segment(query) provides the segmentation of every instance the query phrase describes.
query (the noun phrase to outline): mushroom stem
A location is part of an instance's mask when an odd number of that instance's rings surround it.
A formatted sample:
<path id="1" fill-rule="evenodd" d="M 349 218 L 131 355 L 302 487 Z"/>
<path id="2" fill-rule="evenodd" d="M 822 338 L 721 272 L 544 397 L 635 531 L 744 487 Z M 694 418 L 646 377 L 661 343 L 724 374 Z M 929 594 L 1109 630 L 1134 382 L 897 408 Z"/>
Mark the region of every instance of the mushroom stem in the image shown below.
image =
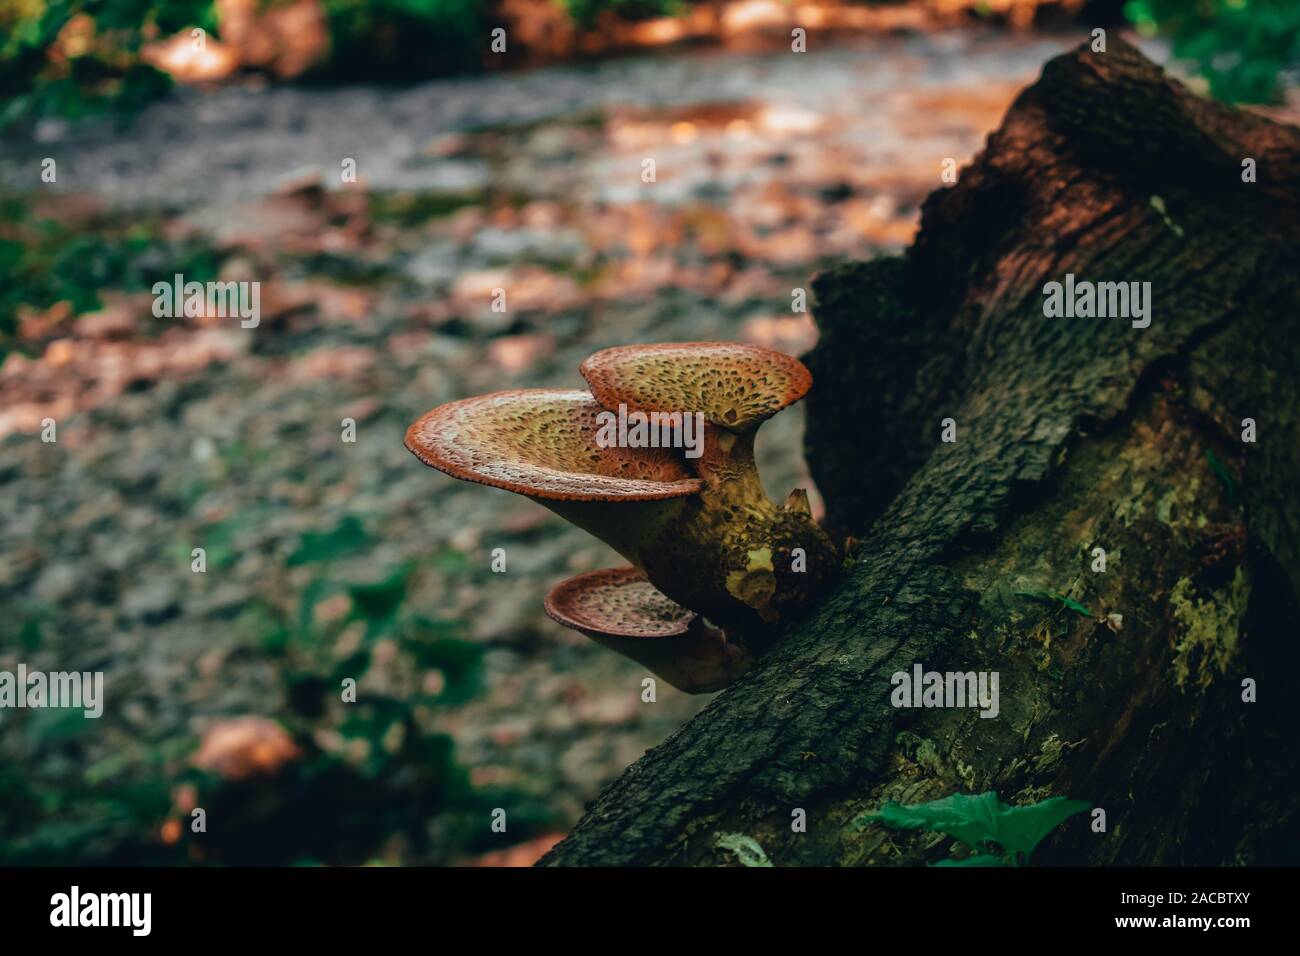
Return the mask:
<path id="1" fill-rule="evenodd" d="M 551 500 L 536 498 L 537 503 L 542 504 L 562 518 L 604 542 L 639 569 L 645 570 L 640 556 L 649 541 L 658 540 L 679 520 L 684 507 L 684 499 L 670 499 L 659 501 L 621 502 Z"/>
<path id="2" fill-rule="evenodd" d="M 838 552 L 804 507 L 778 508 L 765 494 L 754 459 L 754 435 L 760 423 L 804 396 L 812 385 L 811 373 L 796 359 L 769 349 L 740 343 L 702 342 L 620 346 L 593 353 L 579 367 L 597 402 L 608 410 L 625 407 L 637 411 L 701 416 L 706 423 L 701 457 L 682 460 L 703 484 L 698 494 L 682 501 L 679 514 L 665 522 L 660 533 L 635 543 L 634 552 L 622 551 L 666 596 L 700 613 L 756 648 L 770 641 L 777 630 L 804 609 L 841 568 Z"/>
<path id="3" fill-rule="evenodd" d="M 707 426 L 704 453 L 695 465 L 705 485 L 699 496 L 655 504 L 678 506 L 678 516 L 666 518 L 658 535 L 638 537 L 632 553 L 615 547 L 639 568 L 661 592 L 739 635 L 756 649 L 767 645 L 774 631 L 790 621 L 837 574 L 841 560 L 832 542 L 813 520 L 809 509 L 776 507 L 764 491 L 754 458 L 754 429 L 738 432 L 711 424 Z"/>
<path id="4" fill-rule="evenodd" d="M 638 662 L 674 687 L 686 693 L 708 693 L 724 689 L 753 668 L 754 656 L 746 647 L 727 640 L 723 633 L 696 617 L 683 635 L 651 640 L 640 638 L 590 634 L 591 638 L 609 649 Z"/>
<path id="5" fill-rule="evenodd" d="M 737 431 L 707 422 L 705 426 L 702 455 L 694 464 L 696 473 L 712 488 L 735 485 L 738 499 L 767 500 L 757 469 L 754 453 L 754 442 L 757 429 Z"/>

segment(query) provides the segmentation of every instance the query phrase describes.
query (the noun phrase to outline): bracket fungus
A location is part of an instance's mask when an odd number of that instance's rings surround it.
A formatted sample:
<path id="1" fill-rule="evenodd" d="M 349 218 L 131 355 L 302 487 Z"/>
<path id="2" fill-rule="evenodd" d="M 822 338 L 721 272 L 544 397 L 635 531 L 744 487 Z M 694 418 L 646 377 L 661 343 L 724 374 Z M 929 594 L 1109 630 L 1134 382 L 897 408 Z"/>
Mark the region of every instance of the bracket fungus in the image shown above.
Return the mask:
<path id="1" fill-rule="evenodd" d="M 423 415 L 407 429 L 405 445 L 424 463 L 457 478 L 502 488 L 534 499 L 610 545 L 630 562 L 634 569 L 575 578 L 557 588 L 546 601 L 550 616 L 645 664 L 679 688 L 697 692 L 725 685 L 748 669 L 749 654 L 764 651 L 780 628 L 800 613 L 837 573 L 841 560 L 832 542 L 812 519 L 805 491 L 796 488 L 779 508 L 764 493 L 754 460 L 754 435 L 760 423 L 807 394 L 812 376 L 799 361 L 769 349 L 734 343 L 687 343 L 622 347 L 596 352 L 580 366 L 593 391 L 522 388 L 444 404 Z M 572 622 L 588 620 L 575 612 L 575 581 L 610 598 L 620 594 L 641 610 L 676 608 L 682 622 L 693 612 L 723 629 L 722 635 L 694 616 L 673 634 L 620 633 Z M 693 458 L 666 441 L 611 443 L 599 439 L 603 418 L 628 409 L 645 414 L 661 413 L 680 424 L 687 415 L 701 415 L 705 423 L 702 453 Z"/>
<path id="2" fill-rule="evenodd" d="M 407 429 L 405 446 L 425 464 L 463 480 L 490 485 L 530 497 L 627 555 L 645 539 L 656 536 L 681 507 L 679 499 L 698 493 L 704 485 L 669 448 L 599 447 L 597 416 L 604 411 L 587 392 L 579 390 L 523 389 L 488 394 L 441 405 L 422 416 Z"/>
<path id="3" fill-rule="evenodd" d="M 805 490 L 794 489 L 780 509 L 764 493 L 754 457 L 754 438 L 761 423 L 807 394 L 812 384 L 811 374 L 799 360 L 766 348 L 738 343 L 714 342 L 624 346 L 598 351 L 579 366 L 597 401 L 607 409 L 620 406 L 645 413 L 699 410 L 706 420 L 703 454 L 693 464 L 704 485 L 674 527 L 680 539 L 647 555 L 643 566 L 650 580 L 670 597 L 718 622 L 761 634 L 785 622 L 822 589 L 838 569 L 839 557 L 831 541 L 812 518 Z"/>
<path id="4" fill-rule="evenodd" d="M 544 600 L 545 611 L 553 619 L 638 662 L 675 687 L 691 694 L 718 690 L 735 681 L 752 667 L 753 658 L 748 650 L 656 590 L 639 570 L 629 567 L 593 571 L 567 579 L 553 587 Z"/>

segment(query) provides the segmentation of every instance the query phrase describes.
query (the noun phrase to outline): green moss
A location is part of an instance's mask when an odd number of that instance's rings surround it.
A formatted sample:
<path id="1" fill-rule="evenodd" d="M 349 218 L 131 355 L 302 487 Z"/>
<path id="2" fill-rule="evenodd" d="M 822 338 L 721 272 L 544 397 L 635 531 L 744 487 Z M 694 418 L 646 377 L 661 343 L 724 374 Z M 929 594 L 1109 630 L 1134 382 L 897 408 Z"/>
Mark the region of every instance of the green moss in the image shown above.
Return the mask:
<path id="1" fill-rule="evenodd" d="M 469 190 L 456 192 L 440 191 L 378 193 L 372 194 L 370 213 L 376 222 L 390 222 L 405 228 L 421 225 L 429 221 L 448 216 L 462 208 L 486 205 L 489 196 L 480 191 Z"/>
<path id="2" fill-rule="evenodd" d="M 1180 690 L 1186 690 L 1190 684 L 1205 690 L 1217 674 L 1225 673 L 1239 648 L 1240 626 L 1249 602 L 1251 585 L 1244 567 L 1238 567 L 1231 582 L 1224 588 L 1210 593 L 1207 599 L 1197 599 L 1192 581 L 1188 578 L 1180 578 L 1170 594 L 1170 604 L 1181 631 L 1176 643 L 1173 670 L 1176 683 Z"/>
<path id="3" fill-rule="evenodd" d="M 1124 6 L 1125 15 L 1144 37 L 1162 33 L 1172 38 L 1174 58 L 1192 63 L 1208 84 L 1211 94 L 1226 101 L 1264 102 L 1280 99 L 1279 74 L 1295 64 L 1300 55 L 1300 7 L 1291 0 L 1130 0 Z"/>
<path id="4" fill-rule="evenodd" d="M 188 281 L 208 282 L 216 279 L 225 255 L 197 239 L 173 240 L 164 237 L 160 220 L 151 216 L 134 222 L 121 215 L 102 215 L 87 223 L 69 224 L 56 219 L 36 217 L 29 203 L 16 197 L 0 197 L 0 273 L 7 280 L 0 283 L 0 352 L 13 345 L 20 309 L 46 310 L 60 301 L 70 303 L 70 318 L 99 309 L 103 290 L 148 291 L 157 280 L 168 281 L 177 273 L 183 273 Z"/>

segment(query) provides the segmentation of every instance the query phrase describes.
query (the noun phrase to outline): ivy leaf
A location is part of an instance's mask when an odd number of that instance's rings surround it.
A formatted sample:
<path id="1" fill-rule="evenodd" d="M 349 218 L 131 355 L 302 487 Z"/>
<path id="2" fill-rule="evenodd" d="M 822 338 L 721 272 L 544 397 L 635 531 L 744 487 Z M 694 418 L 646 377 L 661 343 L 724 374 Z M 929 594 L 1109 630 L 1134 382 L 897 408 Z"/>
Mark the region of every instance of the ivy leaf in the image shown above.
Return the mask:
<path id="1" fill-rule="evenodd" d="M 865 815 L 862 819 L 882 823 L 897 829 L 923 829 L 943 832 L 974 848 L 992 841 L 1014 858 L 1027 858 L 1041 840 L 1067 818 L 1088 809 L 1088 802 L 1054 797 L 1036 804 L 1014 807 L 1003 803 L 994 791 L 976 795 L 955 794 L 930 802 L 908 806 L 889 801 L 877 812 Z M 993 865 L 955 861 L 946 865 Z"/>
<path id="2" fill-rule="evenodd" d="M 867 818 L 897 829 L 911 830 L 916 829 L 936 830 L 947 834 L 974 848 L 985 840 L 992 839 L 997 831 L 997 814 L 1003 805 L 994 791 L 978 795 L 956 794 L 930 802 L 905 806 L 890 800 L 875 814 L 868 814 Z"/>
<path id="3" fill-rule="evenodd" d="M 995 840 L 1005 850 L 1012 853 L 1023 853 L 1027 858 L 1037 845 L 1053 830 L 1071 816 L 1089 809 L 1088 802 L 1057 796 L 1034 804 L 1016 807 L 1006 807 L 999 816 L 999 828 Z"/>

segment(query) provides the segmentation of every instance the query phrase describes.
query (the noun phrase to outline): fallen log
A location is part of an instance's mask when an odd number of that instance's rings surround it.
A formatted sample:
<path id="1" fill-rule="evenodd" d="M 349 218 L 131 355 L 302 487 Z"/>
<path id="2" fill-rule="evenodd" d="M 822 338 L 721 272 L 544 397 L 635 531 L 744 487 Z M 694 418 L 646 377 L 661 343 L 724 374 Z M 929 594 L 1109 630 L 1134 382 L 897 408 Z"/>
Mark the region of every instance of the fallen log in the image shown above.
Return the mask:
<path id="1" fill-rule="evenodd" d="M 1151 865 L 1300 862 L 1300 757 L 1293 701 L 1300 700 L 1300 253 L 1300 131 L 1196 97 L 1129 46 L 1113 40 L 1106 54 L 1083 48 L 1049 61 L 957 183 L 928 198 L 917 239 L 905 256 L 843 266 L 815 280 L 820 343 L 805 360 L 814 373 L 806 450 L 835 534 L 857 538 L 857 560 L 835 591 L 749 674 L 611 784 L 543 865 L 737 864 L 734 833 L 753 838 L 775 865 L 922 863 L 947 858 L 952 842 L 923 831 L 891 832 L 860 818 L 889 800 L 910 803 L 991 790 L 1013 805 L 1064 794 L 1095 808 L 1063 825 L 1035 852 L 1035 862 Z M 896 706 L 894 674 L 911 674 L 921 672 L 999 674 L 1000 702 L 993 720 L 970 707 Z M 1095 296 L 1100 283 L 1138 283 L 1150 298 L 1100 318 Z M 1052 312 L 1069 275 L 1074 316 Z M 1093 284 L 1093 306 L 1086 308 L 1081 283 Z"/>

